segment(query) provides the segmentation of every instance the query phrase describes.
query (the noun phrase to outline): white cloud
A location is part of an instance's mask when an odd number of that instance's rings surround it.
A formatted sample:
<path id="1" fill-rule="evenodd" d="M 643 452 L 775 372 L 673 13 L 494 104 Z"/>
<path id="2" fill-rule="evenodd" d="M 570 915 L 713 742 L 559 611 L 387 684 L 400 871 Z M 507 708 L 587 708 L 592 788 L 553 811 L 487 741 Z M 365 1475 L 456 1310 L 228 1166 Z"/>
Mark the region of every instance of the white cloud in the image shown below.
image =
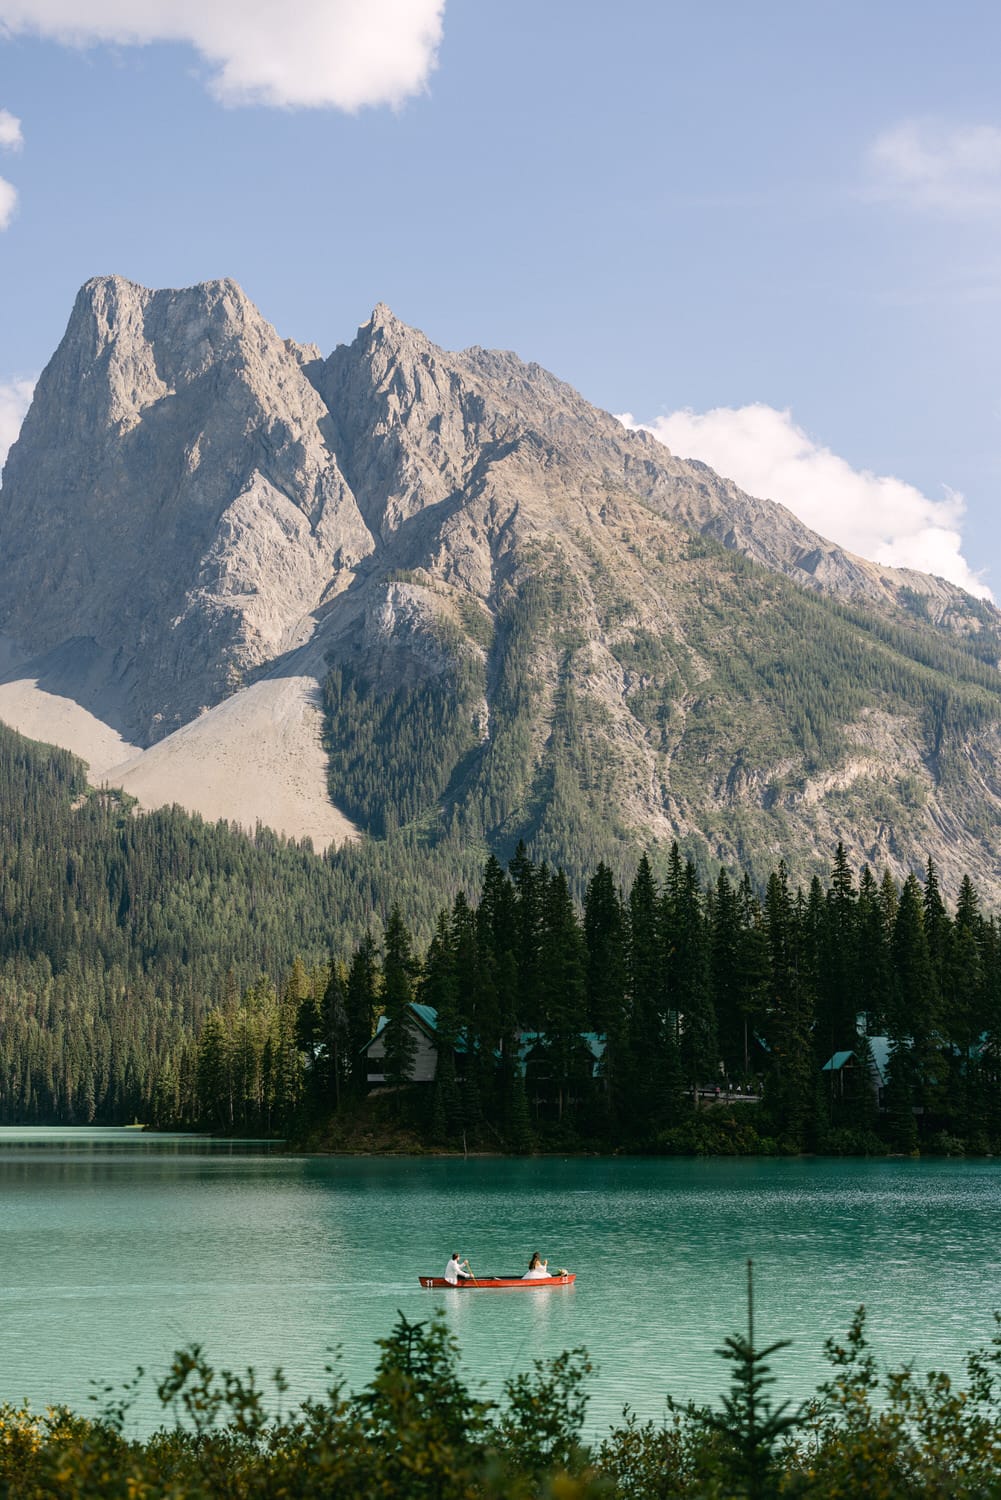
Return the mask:
<path id="1" fill-rule="evenodd" d="M 23 138 L 19 119 L 5 109 L 0 109 L 0 149 L 17 150 L 23 145 Z M 14 215 L 18 199 L 17 189 L 8 181 L 0 176 L 0 231 L 6 230 Z"/>
<path id="2" fill-rule="evenodd" d="M 990 125 L 950 126 L 941 122 L 912 120 L 902 122 L 878 136 L 868 149 L 867 159 L 875 194 L 914 208 L 959 215 L 1001 209 L 1001 129 Z"/>
<path id="3" fill-rule="evenodd" d="M 18 196 L 17 191 L 12 184 L 0 176 L 0 231 L 5 230 L 12 220 L 16 206 Z"/>
<path id="4" fill-rule="evenodd" d="M 737 409 L 717 408 L 701 415 L 690 410 L 673 412 L 648 424 L 637 423 L 628 412 L 620 418 L 627 427 L 643 426 L 681 458 L 698 458 L 751 494 L 781 502 L 813 529 L 860 556 L 890 566 L 911 568 L 941 576 L 982 598 L 991 594 L 963 558 L 960 526 L 966 505 L 961 494 L 946 489 L 943 499 L 933 500 L 903 480 L 852 468 L 848 462 L 814 440 L 794 422 L 791 413 L 758 403 Z"/>
<path id="5" fill-rule="evenodd" d="M 6 383 L 0 382 L 0 467 L 2 467 L 10 447 L 17 437 L 25 414 L 31 401 L 35 383 L 33 379 L 16 378 Z"/>
<path id="6" fill-rule="evenodd" d="M 23 137 L 20 120 L 6 109 L 0 108 L 0 149 L 19 150 L 23 144 Z"/>
<path id="7" fill-rule="evenodd" d="M 337 107 L 350 112 L 366 105 L 397 104 L 424 87 L 440 43 L 445 0 L 0 0 L 0 34 L 33 33 L 79 47 L 95 43 L 144 44 L 161 41 L 190 43 L 214 69 L 210 82 L 211 91 L 225 104 L 259 104 L 283 107 Z"/>

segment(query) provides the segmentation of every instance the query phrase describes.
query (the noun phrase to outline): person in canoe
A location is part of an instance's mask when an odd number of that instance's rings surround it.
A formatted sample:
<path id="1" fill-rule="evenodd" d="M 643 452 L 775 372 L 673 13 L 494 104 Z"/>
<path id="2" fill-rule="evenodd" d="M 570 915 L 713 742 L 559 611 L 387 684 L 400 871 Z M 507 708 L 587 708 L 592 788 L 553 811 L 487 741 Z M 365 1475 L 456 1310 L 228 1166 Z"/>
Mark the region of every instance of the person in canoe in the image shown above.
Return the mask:
<path id="1" fill-rule="evenodd" d="M 471 1278 L 471 1273 L 468 1260 L 461 1261 L 459 1252 L 453 1252 L 444 1272 L 444 1279 L 451 1285 L 457 1285 Z"/>
<path id="2" fill-rule="evenodd" d="M 539 1252 L 535 1252 L 530 1261 L 528 1270 L 524 1275 L 522 1279 L 534 1279 L 549 1278 L 550 1274 L 548 1270 L 548 1261 L 541 1258 Z"/>

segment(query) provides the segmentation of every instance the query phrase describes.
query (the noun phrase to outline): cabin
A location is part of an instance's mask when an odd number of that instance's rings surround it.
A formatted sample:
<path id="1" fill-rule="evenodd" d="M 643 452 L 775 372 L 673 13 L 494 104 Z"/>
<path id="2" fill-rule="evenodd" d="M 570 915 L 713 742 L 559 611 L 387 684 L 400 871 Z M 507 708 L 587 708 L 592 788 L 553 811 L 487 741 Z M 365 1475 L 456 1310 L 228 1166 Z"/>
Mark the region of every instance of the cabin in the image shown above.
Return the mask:
<path id="1" fill-rule="evenodd" d="M 530 1108 L 537 1118 L 560 1118 L 567 1109 L 578 1103 L 589 1090 L 588 1086 L 602 1077 L 602 1066 L 606 1045 L 604 1036 L 597 1033 L 579 1033 L 562 1055 L 570 1076 L 560 1079 L 554 1064 L 552 1044 L 545 1034 L 537 1032 L 522 1032 L 519 1038 L 518 1059 Z"/>
<path id="2" fill-rule="evenodd" d="M 415 1002 L 408 1006 L 407 1025 L 415 1040 L 415 1054 L 411 1077 L 412 1082 L 432 1082 L 436 1075 L 438 1053 L 437 1034 L 437 1014 L 434 1008 Z M 385 1030 L 387 1021 L 384 1015 L 379 1018 L 375 1033 L 363 1050 L 368 1059 L 367 1080 L 370 1087 L 385 1084 Z"/>
<path id="3" fill-rule="evenodd" d="M 827 1080 L 833 1097 L 842 1100 L 847 1092 L 851 1094 L 853 1085 L 861 1070 L 865 1070 L 869 1086 L 876 1098 L 877 1105 L 883 1108 L 883 1097 L 887 1079 L 887 1069 L 890 1047 L 889 1037 L 867 1037 L 867 1051 L 843 1050 L 835 1052 L 821 1068 L 822 1073 L 828 1075 Z"/>
<path id="4" fill-rule="evenodd" d="M 518 1065 L 525 1078 L 530 1101 L 538 1111 L 550 1104 L 552 1067 L 545 1036 L 538 1032 L 522 1032 L 518 1038 Z M 415 1042 L 415 1054 L 411 1082 L 424 1083 L 433 1082 L 436 1077 L 438 1056 L 437 1013 L 433 1007 L 414 1002 L 407 1008 L 407 1024 Z M 597 1033 L 582 1033 L 574 1048 L 574 1072 L 581 1079 L 599 1078 L 605 1049 L 605 1038 Z M 370 1087 L 385 1085 L 385 1035 L 386 1019 L 384 1015 L 379 1020 L 376 1032 L 363 1050 L 368 1059 L 367 1080 Z M 468 1049 L 461 1035 L 455 1046 L 456 1077 L 461 1079 L 464 1073 Z"/>

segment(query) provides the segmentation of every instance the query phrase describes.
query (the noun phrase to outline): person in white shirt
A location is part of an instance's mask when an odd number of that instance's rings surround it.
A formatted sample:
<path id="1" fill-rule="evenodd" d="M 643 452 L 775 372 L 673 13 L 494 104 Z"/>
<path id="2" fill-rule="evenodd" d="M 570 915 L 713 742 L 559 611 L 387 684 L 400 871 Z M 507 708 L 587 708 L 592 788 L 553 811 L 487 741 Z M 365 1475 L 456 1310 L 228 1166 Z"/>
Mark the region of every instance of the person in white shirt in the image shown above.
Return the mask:
<path id="1" fill-rule="evenodd" d="M 444 1279 L 451 1285 L 457 1285 L 471 1277 L 468 1260 L 461 1262 L 459 1252 L 454 1252 L 447 1265 L 444 1274 Z"/>
<path id="2" fill-rule="evenodd" d="M 529 1264 L 529 1268 L 522 1279 L 530 1279 L 549 1278 L 550 1274 L 548 1270 L 548 1260 L 542 1260 L 538 1252 L 534 1252 Z"/>

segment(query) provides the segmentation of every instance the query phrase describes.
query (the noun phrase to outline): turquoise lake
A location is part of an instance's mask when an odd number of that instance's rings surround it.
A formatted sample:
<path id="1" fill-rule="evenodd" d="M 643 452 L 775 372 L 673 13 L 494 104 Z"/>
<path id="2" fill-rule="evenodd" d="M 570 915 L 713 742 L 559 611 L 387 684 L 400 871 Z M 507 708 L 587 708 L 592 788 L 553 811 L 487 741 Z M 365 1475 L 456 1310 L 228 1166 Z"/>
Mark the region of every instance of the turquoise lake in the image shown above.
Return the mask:
<path id="1" fill-rule="evenodd" d="M 291 1385 L 287 1402 L 322 1393 L 334 1348 L 350 1388 L 359 1389 L 375 1368 L 375 1340 L 389 1331 L 399 1310 L 414 1320 L 441 1308 L 459 1341 L 467 1380 L 495 1395 L 506 1377 L 566 1348 L 586 1344 L 596 1365 L 587 1427 L 607 1428 L 627 1402 L 642 1416 L 661 1416 L 666 1396 L 712 1400 L 725 1385 L 725 1369 L 713 1352 L 726 1334 L 744 1327 L 745 1258 L 754 1259 L 758 1336 L 794 1342 L 775 1364 L 781 1390 L 804 1395 L 824 1375 L 824 1338 L 844 1333 L 856 1305 L 866 1303 L 872 1344 L 881 1362 L 960 1370 L 963 1352 L 990 1339 L 1001 1298 L 1001 1163 L 936 1161 L 552 1159 L 547 1160 L 297 1158 L 268 1147 L 116 1131 L 0 1130 L 0 1314 L 3 1330 L 0 1400 L 90 1408 L 91 1380 L 125 1380 L 139 1363 L 149 1372 L 129 1430 L 144 1431 L 163 1418 L 152 1389 L 175 1349 L 198 1339 L 216 1364 L 268 1373 L 280 1363 Z M 440 1274 L 451 1250 L 459 1249 L 478 1274 L 519 1273 L 534 1250 L 579 1274 L 573 1288 L 504 1292 L 426 1292 L 416 1283 L 419 1273 Z"/>

